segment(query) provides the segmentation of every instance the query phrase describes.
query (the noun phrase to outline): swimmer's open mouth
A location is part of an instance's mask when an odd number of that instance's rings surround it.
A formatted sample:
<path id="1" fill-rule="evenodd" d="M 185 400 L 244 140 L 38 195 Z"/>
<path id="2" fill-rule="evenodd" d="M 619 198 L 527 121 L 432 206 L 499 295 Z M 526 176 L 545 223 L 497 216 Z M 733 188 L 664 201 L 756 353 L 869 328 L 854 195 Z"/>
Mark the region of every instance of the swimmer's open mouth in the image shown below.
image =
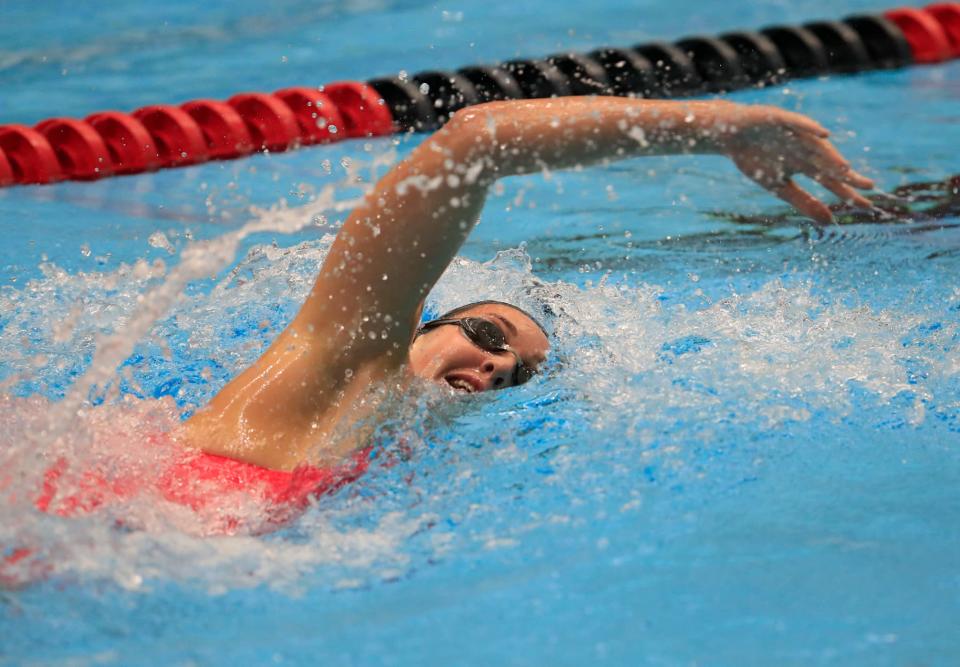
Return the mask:
<path id="1" fill-rule="evenodd" d="M 455 390 L 470 393 L 482 391 L 482 387 L 479 381 L 471 377 L 463 375 L 456 375 L 450 374 L 443 379 Z"/>

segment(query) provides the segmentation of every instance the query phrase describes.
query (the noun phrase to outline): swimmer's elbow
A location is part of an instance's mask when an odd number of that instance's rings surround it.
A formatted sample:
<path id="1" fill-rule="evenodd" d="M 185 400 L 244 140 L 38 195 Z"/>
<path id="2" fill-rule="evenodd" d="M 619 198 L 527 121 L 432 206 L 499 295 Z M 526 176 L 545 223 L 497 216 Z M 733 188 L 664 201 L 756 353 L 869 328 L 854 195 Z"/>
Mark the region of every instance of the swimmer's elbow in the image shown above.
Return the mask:
<path id="1" fill-rule="evenodd" d="M 463 184 L 488 185 L 500 175 L 497 166 L 501 163 L 496 137 L 496 108 L 500 103 L 492 102 L 460 110 L 454 113 L 442 129 L 435 134 L 431 141 L 433 151 L 439 149 L 467 177 Z"/>
<path id="2" fill-rule="evenodd" d="M 487 102 L 456 111 L 445 126 L 435 134 L 424 150 L 442 151 L 445 158 L 460 168 L 466 177 L 462 184 L 487 187 L 500 178 L 541 169 L 553 150 L 554 128 L 543 128 L 544 107 L 531 107 L 517 100 Z"/>
<path id="3" fill-rule="evenodd" d="M 441 131 L 437 133 L 437 137 L 450 147 L 474 151 L 478 150 L 488 143 L 493 137 L 490 114 L 487 108 L 493 102 L 466 108 L 456 111 L 450 118 Z"/>
<path id="4" fill-rule="evenodd" d="M 484 119 L 484 123 L 488 123 L 492 117 L 498 116 L 510 112 L 511 109 L 517 106 L 516 101 L 504 101 L 490 101 L 465 107 L 455 112 L 451 117 L 451 122 L 470 122 L 480 118 Z"/>

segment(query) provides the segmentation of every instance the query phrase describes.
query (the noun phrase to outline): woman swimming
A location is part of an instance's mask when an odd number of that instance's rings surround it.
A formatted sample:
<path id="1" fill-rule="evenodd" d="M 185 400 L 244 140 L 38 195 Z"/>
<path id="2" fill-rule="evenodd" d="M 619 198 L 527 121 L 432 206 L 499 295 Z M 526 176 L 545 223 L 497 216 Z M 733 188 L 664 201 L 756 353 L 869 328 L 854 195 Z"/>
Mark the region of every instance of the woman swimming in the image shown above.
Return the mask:
<path id="1" fill-rule="evenodd" d="M 464 109 L 381 179 L 346 221 L 333 244 L 300 311 L 264 354 L 186 422 L 178 438 L 203 452 L 285 472 L 310 461 L 337 462 L 366 445 L 361 441 L 333 440 L 333 432 L 369 416 L 370 404 L 364 400 L 372 387 L 387 380 L 401 383 L 415 376 L 469 393 L 509 387 L 527 380 L 547 356 L 550 341 L 541 326 L 523 310 L 500 302 L 481 302 L 457 310 L 417 328 L 425 298 L 477 222 L 489 187 L 502 177 L 642 156 L 688 153 L 728 155 L 745 175 L 816 221 L 830 222 L 830 209 L 791 180 L 797 174 L 808 176 L 853 205 L 871 206 L 855 188 L 872 188 L 872 181 L 854 171 L 827 139 L 829 132 L 808 117 L 769 106 L 747 106 L 721 101 L 681 102 L 599 97 L 578 97 L 490 103 Z"/>

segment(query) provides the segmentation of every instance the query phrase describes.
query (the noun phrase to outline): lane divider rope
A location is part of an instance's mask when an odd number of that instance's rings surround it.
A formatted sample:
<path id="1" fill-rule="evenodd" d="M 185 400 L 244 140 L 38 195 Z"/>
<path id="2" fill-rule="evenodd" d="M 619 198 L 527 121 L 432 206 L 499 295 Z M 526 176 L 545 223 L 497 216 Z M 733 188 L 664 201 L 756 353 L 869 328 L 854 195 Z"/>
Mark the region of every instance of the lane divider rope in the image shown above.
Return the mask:
<path id="1" fill-rule="evenodd" d="M 627 48 L 604 47 L 587 53 L 560 53 L 537 59 L 520 59 L 489 65 L 468 66 L 454 71 L 431 70 L 408 76 L 381 77 L 365 82 L 339 82 L 317 87 L 292 87 L 271 93 L 243 92 L 224 101 L 201 99 L 178 105 L 150 105 L 128 113 L 110 110 L 79 119 L 56 117 L 33 125 L 0 125 L 0 186 L 51 183 L 63 180 L 87 180 L 242 157 L 258 151 L 277 152 L 352 138 L 382 136 L 399 132 L 436 130 L 459 109 L 486 101 L 600 94 L 660 99 L 775 85 L 790 79 L 939 63 L 960 57 L 960 3 L 936 3 L 923 8 L 896 8 L 880 14 L 854 15 L 839 21 L 814 21 L 798 26 L 773 26 L 758 30 L 686 37 L 675 42 L 650 42 Z"/>

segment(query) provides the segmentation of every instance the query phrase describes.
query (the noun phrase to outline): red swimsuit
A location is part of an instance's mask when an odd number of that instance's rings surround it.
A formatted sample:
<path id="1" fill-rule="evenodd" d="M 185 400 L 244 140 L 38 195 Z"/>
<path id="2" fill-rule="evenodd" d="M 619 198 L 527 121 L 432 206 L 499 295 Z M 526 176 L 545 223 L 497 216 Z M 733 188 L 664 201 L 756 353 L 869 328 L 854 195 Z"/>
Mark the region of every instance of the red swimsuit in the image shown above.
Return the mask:
<path id="1" fill-rule="evenodd" d="M 214 454 L 188 452 L 153 481 L 154 489 L 164 500 L 189 507 L 197 512 L 216 508 L 219 502 L 231 494 L 239 494 L 263 507 L 274 527 L 295 517 L 308 506 L 311 499 L 332 492 L 362 475 L 368 467 L 370 448 L 360 451 L 344 464 L 328 468 L 301 466 L 293 471 L 278 471 Z M 34 505 L 42 511 L 63 516 L 74 516 L 86 514 L 105 506 L 131 499 L 144 491 L 144 481 L 133 476 L 112 478 L 97 470 L 85 471 L 77 482 L 75 492 L 58 496 L 58 483 L 66 471 L 67 463 L 62 459 L 46 472 L 42 489 Z M 239 522 L 235 519 L 226 521 L 218 532 L 233 532 Z"/>
<path id="2" fill-rule="evenodd" d="M 293 471 L 278 471 L 220 456 L 184 450 L 181 458 L 151 479 L 132 472 L 120 476 L 95 469 L 86 470 L 76 477 L 69 492 L 59 490 L 70 465 L 63 457 L 46 471 L 40 493 L 33 503 L 40 511 L 61 516 L 79 516 L 133 499 L 139 494 L 154 493 L 166 501 L 192 509 L 198 516 L 204 534 L 261 533 L 276 529 L 294 519 L 309 506 L 311 499 L 330 493 L 360 477 L 369 466 L 371 448 L 365 448 L 340 465 L 328 468 L 301 466 Z M 18 572 L 9 570 L 35 553 L 26 545 L 5 550 L 0 544 L 0 587 L 20 585 L 47 575 L 49 566 L 41 562 L 28 565 L 27 572 Z"/>

